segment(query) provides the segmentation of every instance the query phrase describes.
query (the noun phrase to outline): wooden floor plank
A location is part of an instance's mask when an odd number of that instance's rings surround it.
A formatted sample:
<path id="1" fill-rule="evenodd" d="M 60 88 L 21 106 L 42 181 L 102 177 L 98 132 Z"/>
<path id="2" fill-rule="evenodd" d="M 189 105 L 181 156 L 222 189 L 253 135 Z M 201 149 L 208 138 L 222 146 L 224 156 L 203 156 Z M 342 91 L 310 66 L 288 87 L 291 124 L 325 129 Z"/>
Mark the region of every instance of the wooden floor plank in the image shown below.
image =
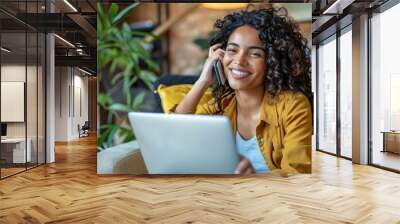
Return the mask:
<path id="1" fill-rule="evenodd" d="M 251 223 L 400 223 L 400 175 L 369 166 L 356 165 L 347 160 L 341 159 L 319 152 L 313 152 L 313 175 L 290 175 L 286 177 L 270 174 L 237 177 L 233 176 L 159 176 L 155 177 L 119 175 L 115 176 L 101 176 L 96 174 L 96 145 L 95 137 L 89 137 L 73 142 L 56 144 L 56 163 L 42 166 L 0 181 L 0 223 Z"/>

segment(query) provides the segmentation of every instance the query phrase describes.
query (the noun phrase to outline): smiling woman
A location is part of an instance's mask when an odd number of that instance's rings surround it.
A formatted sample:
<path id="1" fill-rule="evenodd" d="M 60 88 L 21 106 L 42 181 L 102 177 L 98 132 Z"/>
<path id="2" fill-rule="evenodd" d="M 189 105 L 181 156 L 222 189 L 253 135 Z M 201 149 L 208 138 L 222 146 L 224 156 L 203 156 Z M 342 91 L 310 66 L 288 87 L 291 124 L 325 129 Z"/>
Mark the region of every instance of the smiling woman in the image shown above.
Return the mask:
<path id="1" fill-rule="evenodd" d="M 238 150 L 242 157 L 241 161 L 237 167 L 236 173 L 246 174 L 257 172 L 275 171 L 290 173 L 311 173 L 312 102 L 310 50 L 307 46 L 307 40 L 303 37 L 295 23 L 287 15 L 287 11 L 283 8 L 271 8 L 236 12 L 227 16 L 222 20 L 217 20 L 215 24 L 216 31 L 210 42 L 209 56 L 204 65 L 201 75 L 190 91 L 174 110 L 175 113 L 189 113 L 214 114 L 229 116 L 235 134 Z M 196 108 L 206 89 L 213 84 L 212 65 L 216 59 L 221 61 L 226 78 L 228 82 L 223 85 L 213 85 L 213 99 L 209 102 Z"/>

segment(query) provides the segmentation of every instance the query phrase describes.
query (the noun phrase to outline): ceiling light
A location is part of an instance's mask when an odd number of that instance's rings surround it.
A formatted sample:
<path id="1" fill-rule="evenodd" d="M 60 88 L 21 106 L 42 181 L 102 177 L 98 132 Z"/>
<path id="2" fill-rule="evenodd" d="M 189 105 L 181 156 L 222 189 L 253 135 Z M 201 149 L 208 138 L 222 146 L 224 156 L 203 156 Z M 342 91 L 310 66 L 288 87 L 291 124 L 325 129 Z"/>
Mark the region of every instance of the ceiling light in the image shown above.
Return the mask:
<path id="1" fill-rule="evenodd" d="M 79 48 L 77 48 L 76 51 L 78 54 L 79 55 L 83 55 L 84 54 L 83 49 Z"/>
<path id="2" fill-rule="evenodd" d="M 68 45 L 74 48 L 75 48 L 75 45 L 74 45 L 65 39 L 60 36 L 56 34 L 53 35 Z"/>
<path id="3" fill-rule="evenodd" d="M 201 3 L 202 7 L 209 9 L 222 10 L 232 10 L 237 9 L 244 8 L 249 4 L 247 3 Z"/>
<path id="4" fill-rule="evenodd" d="M 82 72 L 91 76 L 92 74 L 87 71 L 82 69 L 78 67 L 77 66 L 78 70 L 80 70 Z"/>
<path id="5" fill-rule="evenodd" d="M 64 4 L 67 4 L 73 11 L 78 12 L 78 10 L 69 2 L 67 1 L 69 0 L 62 0 L 66 3 Z"/>
<path id="6" fill-rule="evenodd" d="M 3 51 L 7 53 L 10 53 L 12 51 L 6 48 L 2 47 L 1 46 L 1 51 Z"/>

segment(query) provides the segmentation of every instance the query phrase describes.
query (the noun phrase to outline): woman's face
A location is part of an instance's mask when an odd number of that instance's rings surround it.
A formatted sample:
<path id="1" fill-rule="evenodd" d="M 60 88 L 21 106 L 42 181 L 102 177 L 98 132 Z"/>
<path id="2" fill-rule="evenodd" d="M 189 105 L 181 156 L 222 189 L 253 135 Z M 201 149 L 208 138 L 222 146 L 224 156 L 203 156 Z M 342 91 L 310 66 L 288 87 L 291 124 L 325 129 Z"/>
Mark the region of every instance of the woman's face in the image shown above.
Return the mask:
<path id="1" fill-rule="evenodd" d="M 235 90 L 249 90 L 260 87 L 263 85 L 265 69 L 266 69 L 265 60 L 266 55 L 263 42 L 259 38 L 256 29 L 250 26 L 247 25 L 236 28 L 229 37 L 223 60 L 224 70 L 231 88 Z"/>

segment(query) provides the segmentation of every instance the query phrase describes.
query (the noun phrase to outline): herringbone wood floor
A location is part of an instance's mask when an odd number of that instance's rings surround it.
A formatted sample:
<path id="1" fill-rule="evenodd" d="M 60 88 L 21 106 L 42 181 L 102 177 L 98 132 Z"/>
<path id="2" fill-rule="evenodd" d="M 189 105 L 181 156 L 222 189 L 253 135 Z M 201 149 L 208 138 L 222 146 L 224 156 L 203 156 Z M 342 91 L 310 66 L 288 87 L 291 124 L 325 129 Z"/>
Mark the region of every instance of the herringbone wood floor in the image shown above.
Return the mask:
<path id="1" fill-rule="evenodd" d="M 0 223 L 173 223 L 375 223 L 400 223 L 400 175 L 368 166 L 352 165 L 350 161 L 336 158 L 316 151 L 313 155 L 313 174 L 284 177 L 269 174 L 253 176 L 234 177 L 180 176 L 137 177 L 129 176 L 97 176 L 96 171 L 96 160 L 95 137 L 65 144 L 56 144 L 56 163 L 40 167 L 4 180 L 0 182 Z"/>

